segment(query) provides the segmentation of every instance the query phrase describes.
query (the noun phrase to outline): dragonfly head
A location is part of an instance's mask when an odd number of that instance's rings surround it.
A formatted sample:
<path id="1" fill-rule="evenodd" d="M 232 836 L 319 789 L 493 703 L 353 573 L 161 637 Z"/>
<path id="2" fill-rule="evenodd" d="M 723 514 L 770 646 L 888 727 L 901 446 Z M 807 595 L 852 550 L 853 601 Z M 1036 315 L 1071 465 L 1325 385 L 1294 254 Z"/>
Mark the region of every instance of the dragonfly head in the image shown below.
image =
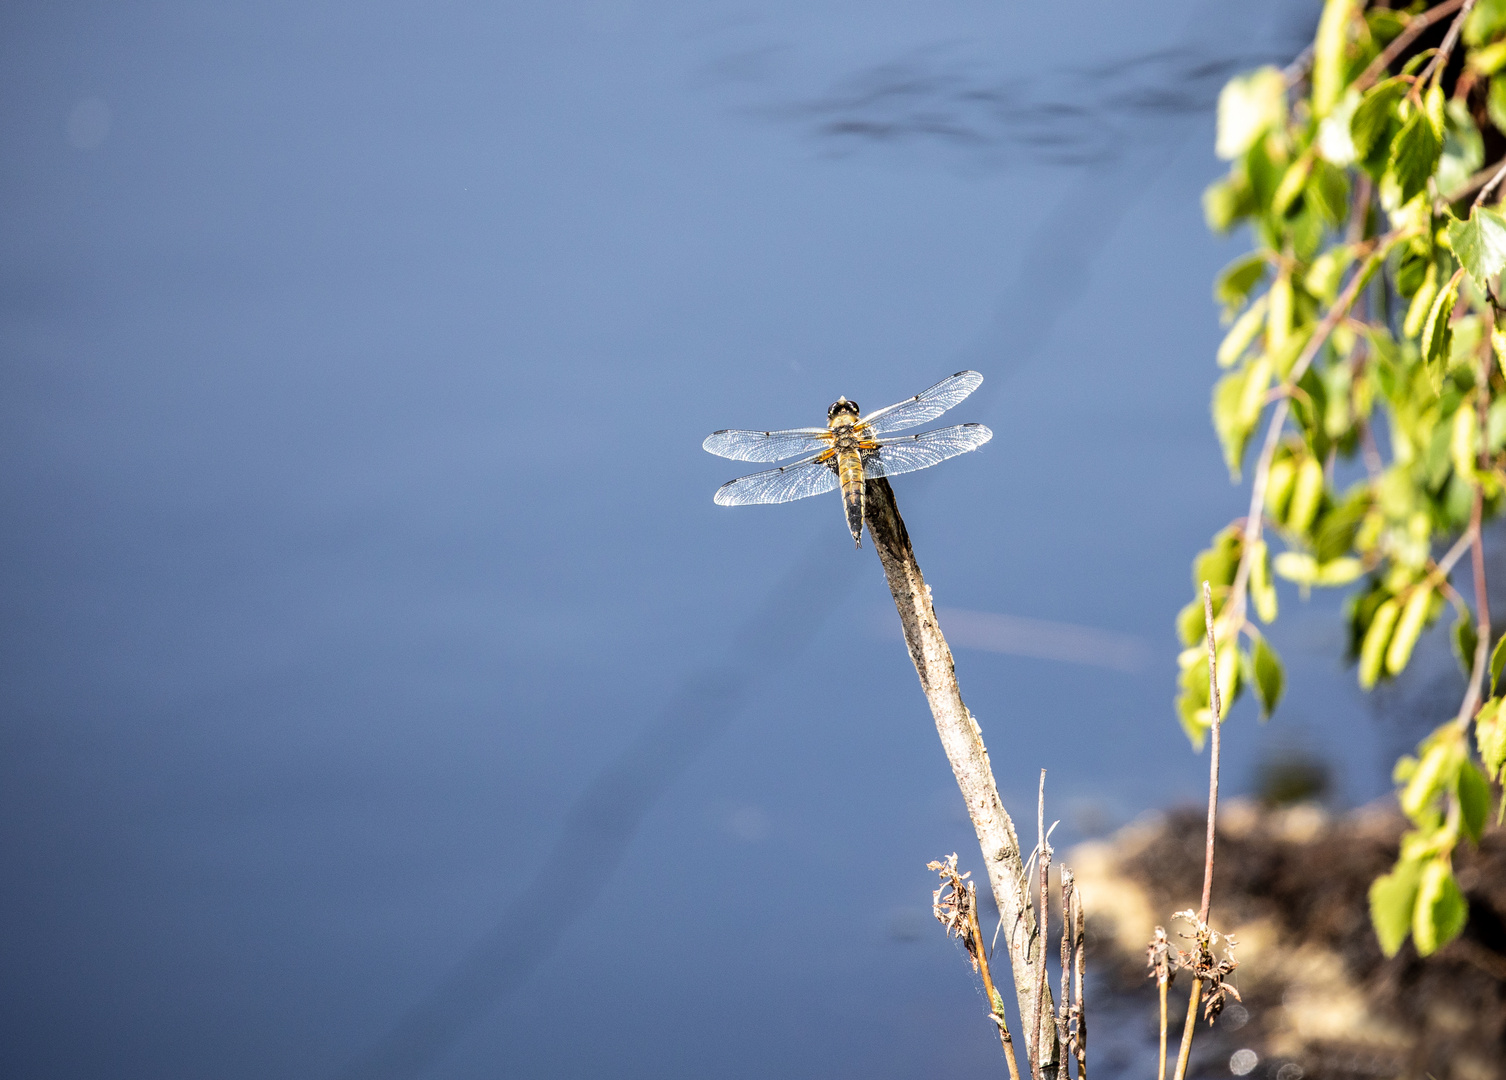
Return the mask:
<path id="1" fill-rule="evenodd" d="M 839 416 L 848 415 L 855 419 L 859 416 L 859 406 L 854 402 L 848 401 L 844 396 L 840 398 L 828 408 L 828 422 L 835 421 Z"/>

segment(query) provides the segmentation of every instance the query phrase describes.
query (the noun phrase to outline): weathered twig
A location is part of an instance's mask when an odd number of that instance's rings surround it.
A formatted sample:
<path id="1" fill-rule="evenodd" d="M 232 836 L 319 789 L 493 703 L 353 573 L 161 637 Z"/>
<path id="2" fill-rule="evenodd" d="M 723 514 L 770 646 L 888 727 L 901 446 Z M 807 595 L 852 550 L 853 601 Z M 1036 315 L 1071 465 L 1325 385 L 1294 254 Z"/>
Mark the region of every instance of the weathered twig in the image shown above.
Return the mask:
<path id="1" fill-rule="evenodd" d="M 1157 980 L 1159 1003 L 1159 1047 L 1157 1080 L 1165 1080 L 1166 1072 L 1168 1018 L 1168 988 L 1172 976 L 1173 960 L 1169 942 L 1164 928 L 1158 925 L 1148 946 L 1148 966 L 1151 970 L 1151 976 Z"/>
<path id="2" fill-rule="evenodd" d="M 976 887 L 973 882 L 963 880 L 970 875 L 957 873 L 957 856 L 954 852 L 947 860 L 928 862 L 928 868 L 941 874 L 942 884 L 933 893 L 933 913 L 949 934 L 962 940 L 973 967 L 980 975 L 990 1007 L 990 1018 L 997 1028 L 1012 1080 L 1021 1080 L 1002 997 L 994 986 L 988 961 L 988 949 L 984 943 L 977 917 Z"/>
<path id="3" fill-rule="evenodd" d="M 1071 870 L 1064 864 L 1060 869 L 1062 919 L 1060 941 L 1060 987 L 1057 1020 L 1058 1039 L 1066 1049 L 1065 1053 L 1070 1053 L 1073 1047 L 1070 1024 L 1071 1018 L 1071 1003 L 1070 982 L 1072 970 L 1071 938 L 1073 926 L 1071 916 L 1071 910 L 1074 897 L 1074 880 Z"/>
<path id="4" fill-rule="evenodd" d="M 1087 1025 L 1084 1000 L 1085 956 L 1085 923 L 1082 894 L 1074 888 L 1072 918 L 1074 929 L 1074 980 L 1075 986 L 1073 1043 L 1077 1061 L 1077 1080 L 1087 1080 L 1086 1057 Z"/>
<path id="5" fill-rule="evenodd" d="M 965 801 L 980 844 L 989 881 L 998 906 L 1021 1018 L 1034 1016 L 1035 994 L 1045 962 L 1044 934 L 1037 934 L 1016 830 L 1000 799 L 979 727 L 961 699 L 950 651 L 938 626 L 930 594 L 917 563 L 889 481 L 877 478 L 866 481 L 865 518 L 899 613 L 904 636 L 944 748 Z M 1040 1027 L 1025 1034 L 1031 1061 L 1042 1063 L 1043 1080 L 1057 1080 L 1059 1050 L 1053 1024 L 1048 1026 L 1043 1041 Z"/>
<path id="6" fill-rule="evenodd" d="M 973 900 L 970 906 L 971 933 L 975 944 L 978 967 L 991 1008 L 991 1018 L 998 1028 L 1002 1047 L 1005 1054 L 1011 1080 L 1021 1080 L 1011 1035 L 1008 1028 L 1003 998 L 994 986 L 988 962 L 988 951 L 983 943 L 981 930 L 978 922 L 975 887 L 970 881 L 969 888 L 973 893 Z"/>
<path id="7" fill-rule="evenodd" d="M 1205 841 L 1205 869 L 1200 910 L 1197 916 L 1199 954 L 1207 953 L 1209 945 L 1207 930 L 1215 852 L 1215 837 L 1220 757 L 1221 701 L 1217 679 L 1217 658 L 1210 584 L 1204 580 L 1203 590 L 1209 671 L 1209 697 L 1212 716 L 1209 794 Z M 1194 971 L 1187 1015 L 1174 1080 L 1184 1080 L 1191 1047 L 1202 984 L 1202 955 Z"/>
<path id="8" fill-rule="evenodd" d="M 1049 1002 L 1048 973 L 1044 958 L 1049 919 L 1049 874 L 1052 850 L 1049 844 L 1044 824 L 1044 793 L 1046 770 L 1042 769 L 1039 777 L 1037 822 L 1038 830 L 1037 861 L 1039 880 L 1037 916 L 1041 947 L 1040 952 L 1041 962 L 1038 966 L 1038 983 L 1035 998 L 1034 1027 L 1037 1033 L 1036 1045 L 1040 1046 L 1047 1037 L 1042 1025 L 1050 1025 L 1054 1028 L 1053 1011 Z"/>

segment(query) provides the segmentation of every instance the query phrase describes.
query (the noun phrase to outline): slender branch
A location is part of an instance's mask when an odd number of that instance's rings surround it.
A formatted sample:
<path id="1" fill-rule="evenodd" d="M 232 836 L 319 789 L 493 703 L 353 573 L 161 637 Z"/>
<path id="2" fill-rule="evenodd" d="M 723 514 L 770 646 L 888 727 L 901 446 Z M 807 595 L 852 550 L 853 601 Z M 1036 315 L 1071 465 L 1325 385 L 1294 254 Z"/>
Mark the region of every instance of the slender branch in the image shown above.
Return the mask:
<path id="1" fill-rule="evenodd" d="M 1215 829 L 1219 784 L 1221 710 L 1221 698 L 1217 681 L 1217 660 L 1210 584 L 1205 580 L 1203 586 L 1210 686 L 1210 704 L 1212 712 L 1210 773 L 1205 845 L 1205 871 L 1198 920 L 1204 924 L 1208 922 L 1215 851 Z"/>
<path id="2" fill-rule="evenodd" d="M 1469 683 L 1456 720 L 1462 728 L 1472 720 L 1480 702 L 1490 647 L 1491 621 L 1484 559 L 1482 522 L 1484 497 L 1482 483 L 1476 478 L 1474 482 L 1470 525 L 1473 580 L 1476 609 L 1476 643 Z M 1491 370 L 1491 350 L 1481 349 L 1478 376 L 1480 386 L 1475 399 L 1480 447 L 1476 466 L 1482 470 L 1489 468 L 1487 444 L 1489 393 L 1489 378 Z M 1496 312 L 1493 303 L 1490 310 L 1493 335 Z"/>
<path id="3" fill-rule="evenodd" d="M 972 821 L 1001 918 L 1020 1017 L 1032 1016 L 1040 969 L 1045 964 L 1044 933 L 1037 934 L 1015 825 L 1002 805 L 979 726 L 961 699 L 951 653 L 938 625 L 933 604 L 887 479 L 877 478 L 866 481 L 865 518 L 899 613 L 905 639 L 943 745 Z M 1041 1062 L 1044 1080 L 1057 1080 L 1059 1049 L 1053 1024 L 1046 1029 L 1043 1047 L 1032 1045 L 1043 1039 L 1040 1029 L 1025 1034 L 1031 1062 Z"/>
<path id="4" fill-rule="evenodd" d="M 1436 70 L 1440 77 L 1459 38 L 1463 24 L 1476 0 L 1463 0 L 1457 17 L 1451 25 L 1440 48 L 1418 79 L 1416 86 L 1423 85 Z"/>
<path id="5" fill-rule="evenodd" d="M 1087 1025 L 1084 1000 L 1085 956 L 1085 923 L 1082 895 L 1074 888 L 1073 901 L 1074 949 L 1074 978 L 1075 986 L 1074 1009 L 1074 1044 L 1077 1062 L 1077 1080 L 1087 1080 L 1086 1059 Z"/>
<path id="6" fill-rule="evenodd" d="M 1058 1039 L 1070 1052 L 1072 1044 L 1069 1032 L 1069 1021 L 1071 1013 L 1071 991 L 1072 957 L 1071 950 L 1072 926 L 1071 909 L 1074 898 L 1074 880 L 1071 870 L 1064 864 L 1060 870 L 1062 920 L 1060 942 L 1060 988 L 1057 1018 Z"/>
<path id="7" fill-rule="evenodd" d="M 1054 1027 L 1047 980 L 1047 967 L 1044 960 L 1044 948 L 1049 924 L 1048 891 L 1050 866 L 1052 850 L 1049 844 L 1044 823 L 1044 794 L 1046 770 L 1041 768 L 1039 780 L 1037 824 L 1038 828 L 1038 861 L 1039 883 L 1037 917 L 1042 948 L 1040 954 L 1041 961 L 1038 966 L 1038 988 L 1035 1000 L 1035 1029 L 1037 1033 L 1036 1046 L 1042 1045 L 1045 1038 L 1043 1024 Z"/>
<path id="8" fill-rule="evenodd" d="M 1466 0 L 1448 0 L 1442 4 L 1412 18 L 1407 26 L 1365 70 L 1352 85 L 1358 91 L 1363 92 L 1430 26 L 1454 13 L 1464 4 Z"/>
<path id="9" fill-rule="evenodd" d="M 992 1019 L 998 1028 L 1002 1047 L 1005 1054 L 1011 1080 L 1021 1080 L 1012 1040 L 1003 1006 L 1003 1000 L 993 984 L 988 963 L 988 951 L 984 946 L 980 927 L 978 923 L 975 884 L 968 882 L 971 899 L 969 906 L 969 931 L 972 937 L 973 951 L 990 1006 Z"/>
<path id="10" fill-rule="evenodd" d="M 1506 159 L 1492 172 L 1488 170 L 1481 170 L 1482 173 L 1488 173 L 1489 178 L 1471 205 L 1471 213 L 1480 207 L 1506 176 Z M 1453 201 L 1464 196 L 1458 195 Z M 1473 183 L 1474 177 L 1470 177 Z"/>
<path id="11" fill-rule="evenodd" d="M 1185 1080 L 1193 1037 L 1202 983 L 1200 978 L 1194 977 L 1186 1016 L 1174 1074 L 1174 1080 Z"/>
<path id="12" fill-rule="evenodd" d="M 1165 1080 L 1166 1072 L 1168 1016 L 1168 982 L 1165 977 L 1158 978 L 1159 1008 L 1158 1080 Z"/>
<path id="13" fill-rule="evenodd" d="M 1250 503 L 1245 525 L 1243 549 L 1229 597 L 1224 609 L 1230 622 L 1237 627 L 1244 624 L 1252 551 L 1261 534 L 1263 525 L 1262 513 L 1271 465 L 1290 409 L 1290 397 L 1283 397 L 1274 408 L 1253 477 Z M 1374 241 L 1368 256 L 1351 277 L 1346 287 L 1314 330 L 1285 381 L 1287 385 L 1295 386 L 1333 331 L 1346 316 L 1375 270 L 1384 260 L 1392 247 L 1415 234 L 1416 229 L 1397 229 Z"/>
<path id="14" fill-rule="evenodd" d="M 1206 827 L 1204 876 L 1201 903 L 1197 918 L 1198 947 L 1201 955 L 1208 949 L 1208 924 L 1215 851 L 1215 832 L 1219 781 L 1221 713 L 1221 701 L 1217 681 L 1217 661 L 1211 591 L 1208 581 L 1203 581 L 1206 634 L 1209 658 L 1210 706 L 1212 714 L 1209 795 Z M 1195 967 L 1186 1020 L 1174 1080 L 1184 1080 L 1191 1047 L 1203 981 Z"/>

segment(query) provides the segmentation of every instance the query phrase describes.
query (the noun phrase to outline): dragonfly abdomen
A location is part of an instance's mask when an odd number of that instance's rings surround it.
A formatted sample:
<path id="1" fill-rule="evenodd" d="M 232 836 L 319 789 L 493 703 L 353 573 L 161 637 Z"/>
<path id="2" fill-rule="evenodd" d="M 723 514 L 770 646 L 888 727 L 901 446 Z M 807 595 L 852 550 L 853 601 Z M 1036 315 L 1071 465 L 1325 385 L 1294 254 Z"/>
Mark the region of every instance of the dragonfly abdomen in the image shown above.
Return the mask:
<path id="1" fill-rule="evenodd" d="M 857 545 L 861 547 L 861 534 L 864 517 L 864 500 L 865 496 L 864 469 L 861 454 L 855 450 L 839 452 L 837 456 L 838 473 L 848 525 Z"/>

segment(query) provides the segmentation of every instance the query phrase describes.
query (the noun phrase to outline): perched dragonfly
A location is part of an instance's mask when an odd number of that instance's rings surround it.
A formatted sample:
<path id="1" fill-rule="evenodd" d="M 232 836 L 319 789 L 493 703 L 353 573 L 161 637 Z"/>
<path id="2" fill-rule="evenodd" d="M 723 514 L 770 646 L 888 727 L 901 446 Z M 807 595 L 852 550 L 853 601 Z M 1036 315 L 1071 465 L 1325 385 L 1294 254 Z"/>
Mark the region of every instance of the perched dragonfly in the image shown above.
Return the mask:
<path id="1" fill-rule="evenodd" d="M 993 437 L 989 428 L 973 422 L 916 434 L 892 434 L 933 420 L 968 396 L 982 383 L 982 374 L 962 370 L 913 397 L 862 417 L 858 405 L 842 397 L 828 408 L 828 426 L 771 431 L 723 430 L 715 432 L 702 443 L 706 451 L 734 460 L 771 462 L 799 456 L 799 461 L 732 480 L 718 488 L 713 501 L 724 506 L 787 502 L 841 488 L 848 526 L 859 547 L 864 517 L 865 480 L 916 471 L 977 448 Z"/>

